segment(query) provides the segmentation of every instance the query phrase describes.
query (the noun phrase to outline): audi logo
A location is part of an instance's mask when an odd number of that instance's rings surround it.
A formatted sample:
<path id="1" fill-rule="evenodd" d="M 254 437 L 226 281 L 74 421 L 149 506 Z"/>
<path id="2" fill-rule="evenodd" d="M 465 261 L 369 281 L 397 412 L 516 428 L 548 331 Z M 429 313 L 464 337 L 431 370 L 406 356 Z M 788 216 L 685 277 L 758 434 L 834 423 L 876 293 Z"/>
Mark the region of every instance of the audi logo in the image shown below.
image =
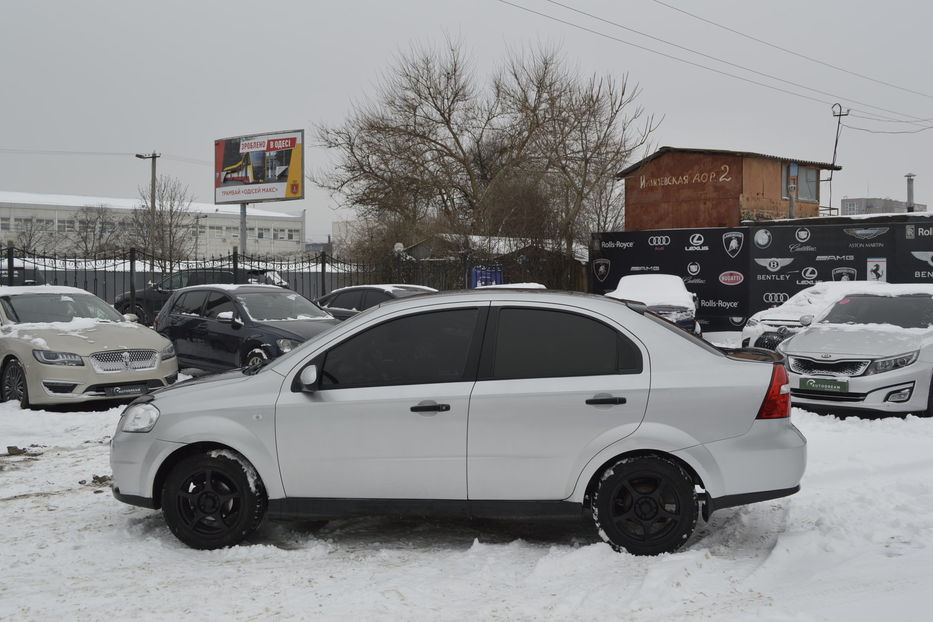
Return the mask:
<path id="1" fill-rule="evenodd" d="M 651 246 L 665 246 L 670 245 L 671 241 L 670 236 L 663 235 L 655 236 L 648 237 L 648 244 Z"/>
<path id="2" fill-rule="evenodd" d="M 770 304 L 779 304 L 785 302 L 789 299 L 789 294 L 785 293 L 769 292 L 762 295 L 763 302 Z"/>
<path id="3" fill-rule="evenodd" d="M 701 246 L 704 242 L 704 236 L 698 233 L 694 233 L 689 237 L 689 242 L 691 246 Z"/>

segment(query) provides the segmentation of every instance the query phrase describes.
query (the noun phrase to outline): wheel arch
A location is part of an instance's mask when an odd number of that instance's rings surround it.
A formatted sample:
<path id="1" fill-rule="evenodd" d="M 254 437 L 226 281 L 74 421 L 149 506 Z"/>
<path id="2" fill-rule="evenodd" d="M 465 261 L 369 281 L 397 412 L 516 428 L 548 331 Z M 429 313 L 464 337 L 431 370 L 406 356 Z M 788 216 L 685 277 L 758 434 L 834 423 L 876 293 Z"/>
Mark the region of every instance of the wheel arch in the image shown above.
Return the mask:
<path id="1" fill-rule="evenodd" d="M 256 471 L 261 483 L 265 486 L 265 481 L 253 462 L 241 452 L 231 446 L 222 443 L 210 441 L 201 441 L 182 446 L 167 456 L 159 466 L 155 474 L 152 485 L 152 493 L 153 509 L 160 509 L 162 504 L 161 500 L 162 494 L 161 492 L 167 478 L 174 467 L 182 461 L 192 456 L 216 450 L 229 450 L 238 454 Z"/>
<path id="2" fill-rule="evenodd" d="M 245 340 L 238 351 L 238 360 L 239 364 L 243 364 L 248 354 L 252 351 L 258 349 L 264 353 L 268 359 L 272 359 L 271 345 L 265 342 L 258 337 L 252 336 Z"/>
<path id="3" fill-rule="evenodd" d="M 584 507 L 590 508 L 597 488 L 604 474 L 620 460 L 628 458 L 657 456 L 664 458 L 681 466 L 695 485 L 705 488 L 703 480 L 695 468 L 681 457 L 667 451 L 647 448 L 640 448 L 623 452 L 608 459 L 598 466 L 589 479 L 585 488 L 583 496 L 583 503 Z"/>

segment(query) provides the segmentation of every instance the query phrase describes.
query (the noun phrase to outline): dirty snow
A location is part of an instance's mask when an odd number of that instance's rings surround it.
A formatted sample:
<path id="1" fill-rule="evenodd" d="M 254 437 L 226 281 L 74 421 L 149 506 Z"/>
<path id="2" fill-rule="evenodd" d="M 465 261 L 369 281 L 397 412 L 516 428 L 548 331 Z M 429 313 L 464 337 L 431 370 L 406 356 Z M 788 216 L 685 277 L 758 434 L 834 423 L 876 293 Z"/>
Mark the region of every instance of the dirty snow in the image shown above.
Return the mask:
<path id="1" fill-rule="evenodd" d="M 647 559 L 612 552 L 589 523 L 480 522 L 375 518 L 334 521 L 317 532 L 302 525 L 264 523 L 246 545 L 206 553 L 187 548 L 173 537 L 157 512 L 120 504 L 109 493 L 108 441 L 122 409 L 72 412 L 23 411 L 12 403 L 0 404 L 0 554 L 3 564 L 0 585 L 0 620 L 162 620 L 166 619 L 295 620 L 752 620 L 875 620 L 895 614 L 905 620 L 926 619 L 933 568 L 933 420 L 913 418 L 870 421 L 822 417 L 794 408 L 793 420 L 809 439 L 809 465 L 799 493 L 793 497 L 720 511 L 679 552 Z"/>

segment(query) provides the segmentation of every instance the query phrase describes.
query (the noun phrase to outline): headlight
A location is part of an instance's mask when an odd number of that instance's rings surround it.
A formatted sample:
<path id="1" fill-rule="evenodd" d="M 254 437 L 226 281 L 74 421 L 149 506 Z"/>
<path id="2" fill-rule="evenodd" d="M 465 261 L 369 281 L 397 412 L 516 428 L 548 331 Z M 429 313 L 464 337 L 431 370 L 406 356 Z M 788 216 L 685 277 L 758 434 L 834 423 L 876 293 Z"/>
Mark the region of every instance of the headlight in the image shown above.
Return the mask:
<path id="1" fill-rule="evenodd" d="M 744 327 L 751 327 L 755 326 L 759 324 L 759 320 L 755 318 L 749 318 L 746 323 Z"/>
<path id="2" fill-rule="evenodd" d="M 286 339 L 277 339 L 276 344 L 282 353 L 287 353 L 299 345 L 300 345 L 301 341 L 290 339 Z"/>
<path id="3" fill-rule="evenodd" d="M 35 349 L 32 354 L 40 363 L 54 365 L 77 366 L 83 366 L 84 362 L 80 356 L 76 354 L 67 352 L 59 352 Z"/>
<path id="4" fill-rule="evenodd" d="M 122 418 L 122 431 L 126 432 L 139 433 L 149 432 L 155 425 L 158 420 L 160 413 L 157 407 L 150 403 L 131 404 L 124 412 Z"/>
<path id="5" fill-rule="evenodd" d="M 175 358 L 176 354 L 173 344 L 170 344 L 167 348 L 162 351 L 161 356 L 161 360 L 167 360 L 173 358 Z"/>
<path id="6" fill-rule="evenodd" d="M 875 360 L 869 366 L 864 373 L 864 375 L 869 375 L 887 372 L 907 366 L 915 362 L 918 358 L 920 350 L 888 358 Z"/>

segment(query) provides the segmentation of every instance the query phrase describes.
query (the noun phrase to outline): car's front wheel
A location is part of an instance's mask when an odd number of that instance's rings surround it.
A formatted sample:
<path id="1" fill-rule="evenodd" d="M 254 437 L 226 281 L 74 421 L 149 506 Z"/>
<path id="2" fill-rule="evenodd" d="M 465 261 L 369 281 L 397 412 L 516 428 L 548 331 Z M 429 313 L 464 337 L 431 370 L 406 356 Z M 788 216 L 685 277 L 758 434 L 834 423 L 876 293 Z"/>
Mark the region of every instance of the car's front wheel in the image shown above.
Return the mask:
<path id="1" fill-rule="evenodd" d="M 265 512 L 267 500 L 263 485 L 254 468 L 243 456 L 231 450 L 214 450 L 185 458 L 173 467 L 163 486 L 161 499 L 163 515 L 172 533 L 187 545 L 199 549 L 216 549 L 236 545 L 257 528 Z"/>
<path id="2" fill-rule="evenodd" d="M 620 460 L 603 474 L 593 502 L 593 515 L 600 535 L 617 551 L 625 550 L 636 555 L 655 555 L 676 550 L 687 541 L 695 529 L 698 513 L 698 500 L 692 480 L 679 464 L 660 456 L 639 456 Z"/>
<path id="3" fill-rule="evenodd" d="M 0 398 L 3 401 L 9 401 L 14 400 L 19 402 L 22 408 L 27 408 L 30 406 L 28 395 L 25 372 L 19 360 L 15 358 L 12 358 L 6 362 L 0 374 Z"/>

